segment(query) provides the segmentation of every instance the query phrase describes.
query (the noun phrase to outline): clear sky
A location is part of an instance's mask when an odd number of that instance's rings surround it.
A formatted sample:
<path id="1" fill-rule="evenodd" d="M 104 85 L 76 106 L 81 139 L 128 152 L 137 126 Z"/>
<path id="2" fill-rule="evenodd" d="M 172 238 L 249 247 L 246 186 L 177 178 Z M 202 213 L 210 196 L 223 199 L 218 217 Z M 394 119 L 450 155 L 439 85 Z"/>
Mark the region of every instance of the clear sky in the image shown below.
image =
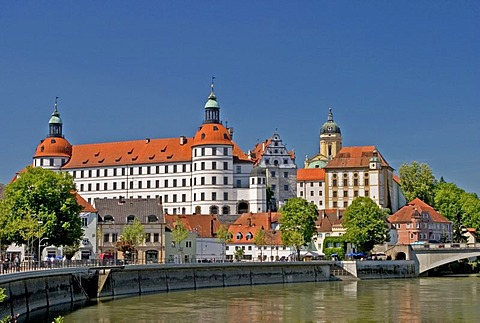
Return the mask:
<path id="1" fill-rule="evenodd" d="M 203 120 L 203 108 L 210 91 L 211 76 L 215 76 L 216 92 L 221 109 L 221 118 L 235 128 L 234 139 L 245 152 L 269 137 L 277 129 L 289 149 L 295 149 L 298 167 L 302 167 L 306 155 L 311 157 L 319 151 L 319 129 L 326 120 L 329 106 L 333 109 L 335 121 L 341 126 L 344 146 L 375 145 L 393 168 L 398 169 L 402 163 L 416 161 L 428 163 L 437 178 L 441 176 L 470 192 L 480 193 L 480 1 L 438 1 L 54 1 L 0 1 L 0 145 L 1 149 L 0 182 L 7 183 L 16 172 L 31 162 L 36 146 L 46 135 L 55 97 L 59 97 L 59 110 L 64 123 L 64 136 L 73 144 L 167 137 L 192 136 Z"/>

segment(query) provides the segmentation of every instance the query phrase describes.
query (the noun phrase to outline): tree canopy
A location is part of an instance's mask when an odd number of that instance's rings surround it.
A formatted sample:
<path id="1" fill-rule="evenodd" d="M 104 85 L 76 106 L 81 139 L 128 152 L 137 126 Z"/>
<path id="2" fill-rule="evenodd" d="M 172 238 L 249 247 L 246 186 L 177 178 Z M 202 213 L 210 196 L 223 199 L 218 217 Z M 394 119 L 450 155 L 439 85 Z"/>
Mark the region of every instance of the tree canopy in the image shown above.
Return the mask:
<path id="1" fill-rule="evenodd" d="M 47 238 L 52 245 L 73 245 L 78 244 L 83 235 L 83 231 L 79 214 L 82 208 L 78 203 L 75 196 L 75 185 L 70 174 L 62 172 L 56 172 L 36 167 L 27 167 L 26 171 L 20 174 L 15 181 L 7 185 L 5 192 L 5 198 L 0 209 L 1 222 L 6 225 L 5 242 L 10 243 L 27 243 L 34 237 L 38 238 L 41 236 Z"/>
<path id="2" fill-rule="evenodd" d="M 174 224 L 174 227 L 172 231 L 172 238 L 180 247 L 181 242 L 185 240 L 188 236 L 188 230 L 180 219 L 178 217 Z"/>
<path id="3" fill-rule="evenodd" d="M 426 203 L 433 206 L 435 190 L 437 183 L 432 171 L 428 165 L 424 163 L 420 164 L 414 160 L 411 164 L 404 163 L 399 169 L 399 173 L 401 182 L 401 187 L 407 201 L 411 201 L 417 197 Z"/>
<path id="4" fill-rule="evenodd" d="M 356 245 L 359 251 L 367 252 L 373 249 L 374 245 L 383 243 L 389 240 L 389 229 L 386 220 L 386 212 L 381 209 L 373 200 L 368 197 L 357 197 L 345 211 L 344 216 L 343 225 L 346 230 L 344 237 L 346 241 Z"/>
<path id="5" fill-rule="evenodd" d="M 117 249 L 124 253 L 124 255 L 135 255 L 135 250 L 137 249 L 138 245 L 142 243 L 145 237 L 145 230 L 143 225 L 135 217 L 133 223 L 125 226 L 118 242 L 117 243 Z"/>
<path id="6" fill-rule="evenodd" d="M 282 233 L 282 242 L 288 246 L 294 246 L 297 251 L 297 257 L 300 257 L 300 247 L 310 242 L 316 230 L 315 225 L 318 215 L 317 206 L 313 203 L 308 203 L 305 199 L 296 197 L 288 199 L 287 201 L 280 210 L 281 216 L 280 220 L 281 224 L 280 229 Z"/>

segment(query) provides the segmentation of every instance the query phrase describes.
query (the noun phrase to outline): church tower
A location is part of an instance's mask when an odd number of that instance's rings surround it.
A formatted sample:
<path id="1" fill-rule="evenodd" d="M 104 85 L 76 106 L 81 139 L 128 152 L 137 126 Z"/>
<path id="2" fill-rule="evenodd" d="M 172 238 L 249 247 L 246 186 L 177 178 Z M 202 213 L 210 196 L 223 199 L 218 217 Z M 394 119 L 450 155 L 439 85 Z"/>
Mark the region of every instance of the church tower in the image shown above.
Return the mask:
<path id="1" fill-rule="evenodd" d="M 220 114 L 219 110 L 220 110 L 214 91 L 214 85 L 213 80 L 212 78 L 211 91 L 211 92 L 205 105 L 205 115 L 204 124 L 211 123 L 220 123 Z"/>
<path id="2" fill-rule="evenodd" d="M 323 125 L 320 132 L 320 154 L 325 157 L 329 160 L 333 159 L 340 150 L 342 146 L 342 140 L 340 127 L 334 122 L 333 117 L 332 108 L 329 109 L 328 120 Z"/>
<path id="3" fill-rule="evenodd" d="M 318 154 L 311 158 L 305 160 L 304 168 L 324 168 L 329 161 L 333 159 L 342 148 L 342 139 L 340 127 L 334 122 L 333 117 L 332 109 L 330 107 L 327 121 L 322 125 L 320 132 L 320 150 Z"/>

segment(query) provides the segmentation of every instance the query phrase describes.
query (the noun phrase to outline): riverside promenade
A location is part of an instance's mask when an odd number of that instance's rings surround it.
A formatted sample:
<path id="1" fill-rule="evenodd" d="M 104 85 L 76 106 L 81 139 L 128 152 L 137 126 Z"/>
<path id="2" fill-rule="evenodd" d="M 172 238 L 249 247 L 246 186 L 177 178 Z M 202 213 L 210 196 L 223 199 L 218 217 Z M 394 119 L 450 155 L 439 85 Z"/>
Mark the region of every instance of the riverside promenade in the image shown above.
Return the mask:
<path id="1" fill-rule="evenodd" d="M 335 261 L 313 261 L 311 262 L 276 262 L 242 263 L 187 264 L 104 266 L 57 268 L 49 268 L 4 274 L 0 276 L 0 288 L 5 289 L 6 299 L 0 305 L 0 318 L 9 315 L 17 315 L 30 319 L 36 315 L 40 317 L 47 312 L 59 309 L 66 311 L 87 305 L 98 300 L 140 295 L 144 294 L 170 292 L 178 290 L 268 284 L 285 284 L 305 282 L 322 282 L 340 280 L 363 279 L 412 278 L 417 276 L 415 261 L 356 261 L 339 263 Z"/>

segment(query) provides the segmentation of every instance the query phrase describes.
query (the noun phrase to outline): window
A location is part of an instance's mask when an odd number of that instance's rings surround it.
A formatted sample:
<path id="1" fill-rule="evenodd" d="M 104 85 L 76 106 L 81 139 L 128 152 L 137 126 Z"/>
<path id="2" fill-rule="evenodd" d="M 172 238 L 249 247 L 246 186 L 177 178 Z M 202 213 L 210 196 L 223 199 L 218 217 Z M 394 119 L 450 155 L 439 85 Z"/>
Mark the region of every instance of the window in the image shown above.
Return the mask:
<path id="1" fill-rule="evenodd" d="M 159 242 L 159 233 L 154 233 L 153 240 L 153 242 Z"/>
<path id="2" fill-rule="evenodd" d="M 289 185 L 284 185 L 284 191 L 288 191 L 289 189 Z"/>
<path id="3" fill-rule="evenodd" d="M 147 188 L 151 188 L 151 181 L 149 180 L 146 181 L 146 186 Z"/>
<path id="4" fill-rule="evenodd" d="M 348 186 L 348 179 L 343 179 L 343 186 Z"/>
<path id="5" fill-rule="evenodd" d="M 212 154 L 213 156 L 217 155 L 217 151 L 215 147 L 212 147 Z"/>
<path id="6" fill-rule="evenodd" d="M 223 195 L 223 199 L 226 201 L 228 201 L 228 192 L 224 192 Z"/>
<path id="7" fill-rule="evenodd" d="M 108 190 L 108 183 L 104 183 L 104 188 L 103 188 L 105 191 Z"/>
<path id="8" fill-rule="evenodd" d="M 367 189 L 365 192 L 365 197 L 368 197 L 369 196 L 369 192 Z"/>
<path id="9" fill-rule="evenodd" d="M 217 180 L 216 176 L 213 176 L 212 179 L 212 185 L 216 185 L 217 183 L 217 182 L 216 178 Z"/>
<path id="10" fill-rule="evenodd" d="M 300 188 L 303 188 L 303 182 L 300 182 L 299 185 Z"/>
<path id="11" fill-rule="evenodd" d="M 161 181 L 157 180 L 155 182 L 155 187 L 158 188 L 160 187 L 160 183 L 159 182 Z"/>
<path id="12" fill-rule="evenodd" d="M 223 155 L 228 155 L 228 149 L 229 148 L 225 147 L 223 149 Z"/>
<path id="13" fill-rule="evenodd" d="M 300 191 L 300 197 L 303 197 L 303 191 Z"/>
<path id="14" fill-rule="evenodd" d="M 205 185 L 205 177 L 202 177 L 200 178 L 201 182 L 200 184 L 203 185 Z"/>
<path id="15" fill-rule="evenodd" d="M 84 184 L 80 184 L 80 191 L 84 191 Z"/>
<path id="16" fill-rule="evenodd" d="M 138 188 L 141 189 L 142 187 L 142 183 L 140 180 L 138 183 Z"/>
<path id="17" fill-rule="evenodd" d="M 242 166 L 238 165 L 236 167 L 236 173 L 239 174 L 241 173 L 241 167 Z"/>
<path id="18" fill-rule="evenodd" d="M 125 190 L 126 186 L 126 182 L 124 181 L 122 181 L 121 184 L 121 189 L 124 190 Z"/>
<path id="19" fill-rule="evenodd" d="M 150 223 L 154 223 L 158 222 L 158 217 L 154 215 L 149 215 L 147 218 L 147 222 Z"/>
<path id="20" fill-rule="evenodd" d="M 217 164 L 214 160 L 212 163 L 212 170 L 216 170 L 217 168 Z"/>
<path id="21" fill-rule="evenodd" d="M 133 181 L 130 181 L 129 184 L 129 188 L 132 189 L 133 189 L 133 183 L 134 185 Z"/>
<path id="22" fill-rule="evenodd" d="M 177 179 L 173 179 L 173 187 L 177 187 Z"/>
<path id="23" fill-rule="evenodd" d="M 369 185 L 369 180 L 370 179 L 366 178 L 364 180 L 364 185 L 367 186 Z"/>
<path id="24" fill-rule="evenodd" d="M 337 197 L 337 191 L 333 191 L 333 193 L 332 191 L 333 197 Z"/>
<path id="25" fill-rule="evenodd" d="M 241 187 L 241 181 L 242 180 L 238 179 L 236 181 L 236 187 Z"/>
<path id="26" fill-rule="evenodd" d="M 272 178 L 276 177 L 276 172 L 275 171 L 271 171 L 271 176 Z"/>
<path id="27" fill-rule="evenodd" d="M 82 227 L 87 227 L 88 225 L 88 219 L 87 217 L 83 217 L 81 218 L 82 222 Z"/>
<path id="28" fill-rule="evenodd" d="M 274 184 L 271 185 L 272 190 L 276 191 L 274 190 L 276 190 L 276 185 Z"/>
<path id="29" fill-rule="evenodd" d="M 166 180 L 168 179 L 164 180 L 164 187 L 166 187 L 167 189 L 168 185 L 168 180 Z"/>
<path id="30" fill-rule="evenodd" d="M 288 172 L 284 172 L 283 176 L 284 174 L 284 178 L 288 178 Z"/>
<path id="31" fill-rule="evenodd" d="M 343 197 L 348 197 L 348 191 L 344 190 L 346 191 L 343 191 Z"/>
<path id="32" fill-rule="evenodd" d="M 337 186 L 337 181 L 335 178 L 332 182 L 332 186 Z"/>
<path id="33" fill-rule="evenodd" d="M 186 178 L 182 179 L 182 186 L 185 187 L 186 185 L 186 179 L 184 179 Z"/>
<path id="34" fill-rule="evenodd" d="M 141 175 L 142 173 L 142 167 L 139 167 L 138 170 L 138 174 Z"/>
<path id="35" fill-rule="evenodd" d="M 348 207 L 348 201 L 344 201 L 343 204 L 344 208 Z"/>
<path id="36" fill-rule="evenodd" d="M 127 222 L 128 224 L 132 224 L 134 222 L 135 218 L 135 216 L 133 215 L 129 215 L 127 218 Z"/>
<path id="37" fill-rule="evenodd" d="M 103 237 L 103 242 L 109 242 L 109 234 L 104 234 Z"/>
<path id="38" fill-rule="evenodd" d="M 116 242 L 118 239 L 118 234 L 117 233 L 113 233 L 112 236 L 112 242 Z"/>
<path id="39" fill-rule="evenodd" d="M 224 162 L 223 164 L 224 166 L 224 170 L 228 170 L 228 162 Z"/>
<path id="40" fill-rule="evenodd" d="M 322 196 L 323 195 L 323 191 L 319 191 L 319 196 Z"/>
<path id="41" fill-rule="evenodd" d="M 88 185 L 88 191 L 91 191 L 92 189 L 92 185 L 90 182 Z"/>
<path id="42" fill-rule="evenodd" d="M 358 178 L 354 178 L 354 186 L 358 186 Z"/>
<path id="43" fill-rule="evenodd" d="M 288 164 L 288 159 L 283 159 L 283 164 Z"/>
<path id="44" fill-rule="evenodd" d="M 186 202 L 186 194 L 182 194 L 182 202 Z"/>
<path id="45" fill-rule="evenodd" d="M 187 171 L 186 168 L 187 170 L 187 165 L 185 164 L 183 164 L 182 167 L 182 172 L 186 172 Z"/>
<path id="46" fill-rule="evenodd" d="M 173 202 L 177 202 L 177 194 L 173 194 L 172 198 L 173 200 Z"/>
<path id="47" fill-rule="evenodd" d="M 212 192 L 212 199 L 211 197 L 212 201 L 216 201 L 217 199 L 217 193 L 216 192 Z"/>
<path id="48" fill-rule="evenodd" d="M 164 195 L 164 200 L 163 198 L 164 203 L 168 203 L 168 195 Z"/>
<path id="49" fill-rule="evenodd" d="M 228 185 L 228 178 L 226 175 L 223 179 L 223 183 L 224 185 Z"/>
<path id="50" fill-rule="evenodd" d="M 177 173 L 177 165 L 173 165 L 173 172 L 176 173 Z"/>
<path id="51" fill-rule="evenodd" d="M 134 174 L 134 170 L 133 167 L 130 167 L 129 169 L 130 175 L 133 175 Z"/>
<path id="52" fill-rule="evenodd" d="M 192 241 L 185 241 L 185 244 L 186 248 L 192 248 Z"/>
<path id="53" fill-rule="evenodd" d="M 310 184 L 310 187 L 314 187 L 314 183 L 312 181 Z"/>
<path id="54" fill-rule="evenodd" d="M 202 192 L 201 195 L 201 201 L 204 201 L 205 199 L 205 193 Z"/>
<path id="55" fill-rule="evenodd" d="M 310 191 L 310 196 L 314 196 L 314 191 Z"/>
<path id="56" fill-rule="evenodd" d="M 358 197 L 358 192 L 356 189 L 354 192 L 354 197 Z"/>
<path id="57" fill-rule="evenodd" d="M 205 170 L 205 162 L 201 162 L 201 170 Z"/>
<path id="58" fill-rule="evenodd" d="M 145 236 L 145 242 L 151 242 L 151 233 L 146 233 Z"/>
<path id="59" fill-rule="evenodd" d="M 337 203 L 335 200 L 333 203 L 333 208 L 337 208 Z"/>
<path id="60" fill-rule="evenodd" d="M 205 148 L 201 148 L 201 156 L 205 156 Z"/>
<path id="61" fill-rule="evenodd" d="M 168 167 L 169 169 L 168 165 L 165 165 L 164 169 L 164 173 L 168 173 L 169 172 Z"/>

